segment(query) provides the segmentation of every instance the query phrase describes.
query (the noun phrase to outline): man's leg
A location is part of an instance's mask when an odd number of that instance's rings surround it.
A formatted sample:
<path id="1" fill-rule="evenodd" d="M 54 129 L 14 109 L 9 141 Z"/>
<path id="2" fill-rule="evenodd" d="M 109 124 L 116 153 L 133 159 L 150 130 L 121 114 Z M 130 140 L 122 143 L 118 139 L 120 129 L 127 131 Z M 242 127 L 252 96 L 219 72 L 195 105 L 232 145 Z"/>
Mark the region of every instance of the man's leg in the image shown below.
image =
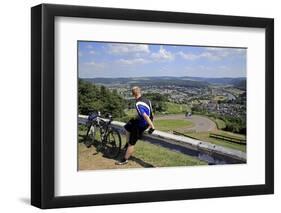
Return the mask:
<path id="1" fill-rule="evenodd" d="M 123 165 L 128 163 L 128 160 L 133 153 L 134 151 L 134 145 L 132 145 L 128 143 L 128 147 L 127 147 L 125 155 L 124 155 L 120 161 L 115 162 L 116 165 Z"/>
<path id="2" fill-rule="evenodd" d="M 130 132 L 126 130 L 125 129 L 126 140 L 126 144 L 124 145 L 123 150 L 126 151 L 128 147 L 130 135 Z"/>
<path id="3" fill-rule="evenodd" d="M 128 144 L 128 146 L 125 156 L 124 155 L 125 160 L 128 160 L 133 153 L 134 151 L 134 145 Z"/>
<path id="4" fill-rule="evenodd" d="M 121 165 L 128 163 L 128 160 L 133 153 L 134 151 L 134 146 L 138 139 L 138 128 L 133 123 L 130 129 L 130 133 L 129 131 L 126 131 L 126 138 L 127 142 L 124 148 L 126 148 L 126 150 L 125 154 L 120 161 L 119 161 L 114 164 Z"/>
<path id="5" fill-rule="evenodd" d="M 129 131 L 125 130 L 126 134 L 126 143 L 129 143 L 130 133 Z"/>
<path id="6" fill-rule="evenodd" d="M 135 144 L 137 140 L 135 132 L 131 133 L 127 132 L 129 133 L 128 141 L 125 146 L 126 150 L 124 155 L 121 160 L 115 163 L 117 165 L 123 165 L 128 163 L 128 160 L 133 153 L 134 152 L 134 143 Z M 132 143 L 133 143 L 133 144 L 129 144 Z"/>

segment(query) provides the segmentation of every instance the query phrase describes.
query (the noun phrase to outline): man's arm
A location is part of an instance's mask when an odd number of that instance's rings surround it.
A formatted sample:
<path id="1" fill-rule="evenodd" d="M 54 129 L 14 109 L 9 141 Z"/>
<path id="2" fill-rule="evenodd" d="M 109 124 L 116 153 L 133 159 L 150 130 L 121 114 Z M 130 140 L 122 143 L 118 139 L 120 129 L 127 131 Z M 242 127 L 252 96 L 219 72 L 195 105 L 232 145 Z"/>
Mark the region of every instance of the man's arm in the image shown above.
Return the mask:
<path id="1" fill-rule="evenodd" d="M 145 120 L 146 120 L 149 125 L 150 128 L 154 129 L 154 125 L 149 116 L 145 113 L 143 113 L 143 116 Z"/>

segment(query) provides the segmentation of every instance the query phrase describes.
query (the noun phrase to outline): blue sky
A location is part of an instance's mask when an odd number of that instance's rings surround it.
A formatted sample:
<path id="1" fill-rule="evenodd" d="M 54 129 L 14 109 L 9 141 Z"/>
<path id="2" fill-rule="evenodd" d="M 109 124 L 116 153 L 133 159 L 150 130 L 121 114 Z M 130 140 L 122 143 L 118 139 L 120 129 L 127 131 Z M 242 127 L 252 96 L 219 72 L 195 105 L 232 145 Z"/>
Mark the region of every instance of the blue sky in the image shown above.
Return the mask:
<path id="1" fill-rule="evenodd" d="M 174 76 L 211 77 L 246 77 L 246 49 L 240 48 L 228 48 L 208 47 L 173 45 L 144 44 L 122 43 L 96 42 L 78 41 L 78 56 L 79 78 L 85 78 L 108 77 L 133 77 L 156 76 Z"/>

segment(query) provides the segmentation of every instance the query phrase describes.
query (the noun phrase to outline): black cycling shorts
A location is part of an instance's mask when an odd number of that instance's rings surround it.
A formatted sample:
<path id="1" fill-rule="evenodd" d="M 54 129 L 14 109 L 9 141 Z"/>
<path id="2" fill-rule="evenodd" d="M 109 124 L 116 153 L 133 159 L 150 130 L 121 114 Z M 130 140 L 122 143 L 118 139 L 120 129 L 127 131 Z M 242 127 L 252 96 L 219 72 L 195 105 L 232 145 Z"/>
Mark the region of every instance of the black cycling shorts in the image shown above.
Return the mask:
<path id="1" fill-rule="evenodd" d="M 140 127 L 139 124 L 139 120 L 135 118 L 134 118 L 130 120 L 124 125 L 124 128 L 130 133 L 129 140 L 129 144 L 131 145 L 135 145 L 138 139 L 140 139 L 142 137 L 143 133 L 148 127 L 148 125 L 144 126 L 145 127 Z"/>

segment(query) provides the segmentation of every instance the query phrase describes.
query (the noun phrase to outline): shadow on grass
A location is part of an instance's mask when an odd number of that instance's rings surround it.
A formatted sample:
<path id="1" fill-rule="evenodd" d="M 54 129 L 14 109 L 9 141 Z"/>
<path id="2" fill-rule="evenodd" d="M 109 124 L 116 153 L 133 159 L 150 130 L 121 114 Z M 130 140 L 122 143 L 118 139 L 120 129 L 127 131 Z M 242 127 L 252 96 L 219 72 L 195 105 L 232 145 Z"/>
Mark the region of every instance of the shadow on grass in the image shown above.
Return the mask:
<path id="1" fill-rule="evenodd" d="M 117 157 L 113 157 L 109 156 L 109 153 L 108 155 L 107 151 L 109 147 L 108 145 L 102 145 L 102 143 L 100 141 L 96 140 L 92 141 L 88 140 L 83 139 L 85 140 L 80 141 L 80 143 L 83 143 L 87 148 L 91 148 L 93 146 L 96 150 L 97 151 L 92 154 L 94 155 L 98 155 L 96 154 L 101 153 L 102 155 L 102 157 L 109 159 L 113 159 L 117 160 L 120 155 L 122 151 L 123 150 L 120 150 L 118 155 Z"/>
<path id="2" fill-rule="evenodd" d="M 85 135 L 79 134 L 78 135 L 78 143 L 85 143 L 86 137 Z"/>
<path id="3" fill-rule="evenodd" d="M 117 160 L 121 160 L 121 159 L 125 154 L 124 148 L 123 150 L 121 146 L 121 149 L 117 157 L 114 158 L 109 156 L 108 155 L 105 148 L 101 146 L 101 142 L 96 140 L 91 142 L 84 140 L 80 140 L 79 142 L 84 144 L 87 148 L 91 148 L 91 146 L 95 147 L 96 150 L 97 151 L 92 154 L 94 155 L 98 155 L 96 154 L 101 153 L 104 158 Z M 142 159 L 135 157 L 136 156 L 131 156 L 129 160 L 133 161 L 141 166 L 145 168 L 152 168 L 155 167 L 151 164 L 142 160 Z"/>
<path id="4" fill-rule="evenodd" d="M 141 159 L 134 156 L 131 156 L 129 160 L 131 160 L 137 163 L 141 166 L 145 168 L 153 168 L 154 166 L 153 165 L 142 160 Z"/>

